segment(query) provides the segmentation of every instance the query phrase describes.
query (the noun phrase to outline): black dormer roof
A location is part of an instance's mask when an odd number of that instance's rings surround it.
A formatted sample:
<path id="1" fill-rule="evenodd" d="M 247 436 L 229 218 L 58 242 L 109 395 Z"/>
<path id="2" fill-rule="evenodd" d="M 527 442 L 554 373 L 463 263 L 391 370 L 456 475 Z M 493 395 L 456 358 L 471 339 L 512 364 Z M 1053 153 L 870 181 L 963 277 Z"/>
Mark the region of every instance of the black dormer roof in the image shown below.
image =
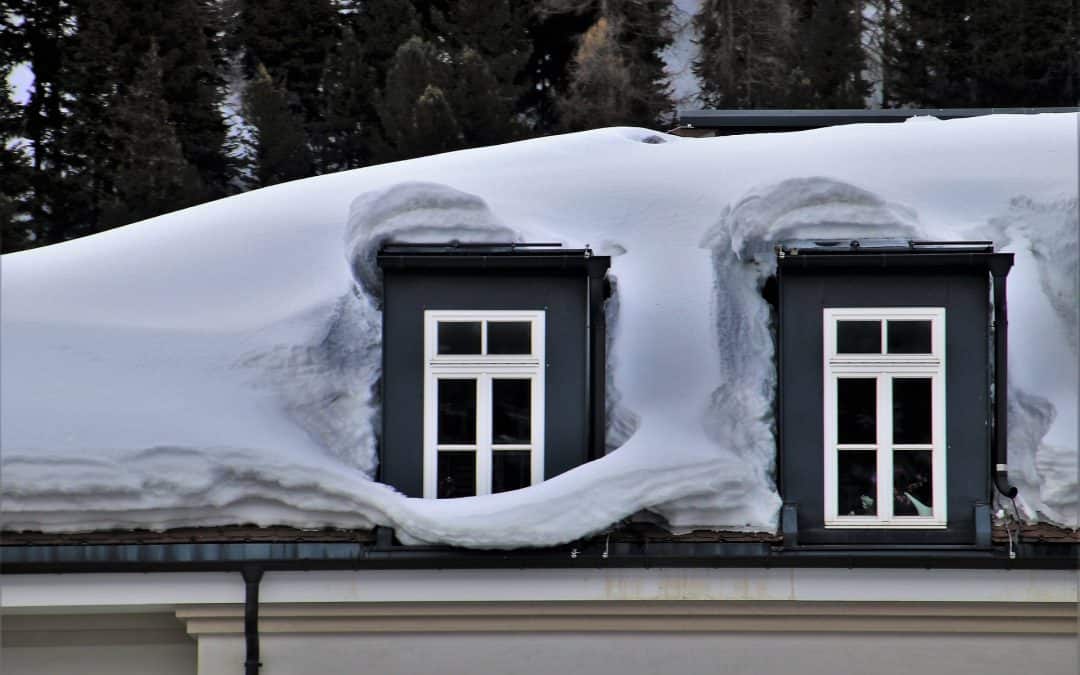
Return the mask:
<path id="1" fill-rule="evenodd" d="M 610 257 L 594 255 L 590 248 L 572 249 L 564 248 L 558 243 L 536 242 L 514 242 L 470 243 L 451 241 L 431 243 L 386 243 L 377 254 L 378 265 L 384 270 L 477 270 L 538 271 L 571 273 L 580 272 L 602 277 L 610 265 Z"/>
<path id="2" fill-rule="evenodd" d="M 1013 254 L 996 252 L 992 241 L 935 241 L 879 237 L 833 239 L 825 238 L 784 240 L 775 247 L 780 269 L 841 268 L 927 267 L 979 268 L 992 271 L 996 274 L 1006 274 L 1013 262 Z"/>

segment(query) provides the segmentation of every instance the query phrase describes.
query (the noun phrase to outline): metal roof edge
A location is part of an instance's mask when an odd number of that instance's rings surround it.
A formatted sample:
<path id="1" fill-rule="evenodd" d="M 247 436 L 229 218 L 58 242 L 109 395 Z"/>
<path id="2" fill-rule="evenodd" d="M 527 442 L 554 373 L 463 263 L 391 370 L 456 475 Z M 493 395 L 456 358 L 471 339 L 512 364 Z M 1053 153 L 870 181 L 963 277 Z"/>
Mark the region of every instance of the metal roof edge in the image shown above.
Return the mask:
<path id="1" fill-rule="evenodd" d="M 918 116 L 930 116 L 942 119 L 968 118 L 996 114 L 1019 114 L 1026 115 L 1048 113 L 1080 113 L 1080 107 L 1070 106 L 1054 107 L 927 108 L 861 109 L 681 109 L 677 111 L 678 124 L 701 128 L 738 126 L 743 127 L 773 127 L 824 126 L 849 123 L 900 122 Z"/>

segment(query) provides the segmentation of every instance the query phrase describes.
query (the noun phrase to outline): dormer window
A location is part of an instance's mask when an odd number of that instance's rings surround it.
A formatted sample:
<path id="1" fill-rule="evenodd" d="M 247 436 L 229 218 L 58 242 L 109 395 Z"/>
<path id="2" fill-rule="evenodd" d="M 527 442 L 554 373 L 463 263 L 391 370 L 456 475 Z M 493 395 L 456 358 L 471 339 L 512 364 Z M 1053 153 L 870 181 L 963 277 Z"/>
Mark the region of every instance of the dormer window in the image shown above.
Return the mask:
<path id="1" fill-rule="evenodd" d="M 553 244 L 445 244 L 387 244 L 377 256 L 383 275 L 383 373 L 379 479 L 412 497 L 451 498 L 499 493 L 534 485 L 604 453 L 606 274 L 611 258 L 593 255 L 589 249 L 565 249 Z"/>
<path id="2" fill-rule="evenodd" d="M 545 314 L 544 310 L 522 311 L 492 310 L 429 310 L 424 313 L 425 326 L 424 451 L 424 496 L 443 498 L 489 494 L 521 488 L 544 480 L 544 372 Z"/>
<path id="3" fill-rule="evenodd" d="M 806 241 L 783 243 L 778 249 L 776 289 L 777 317 L 779 488 L 785 504 L 782 517 L 786 545 L 989 545 L 991 489 L 996 452 L 1003 451 L 1004 383 L 1005 369 L 998 354 L 1004 354 L 1005 326 L 996 316 L 1004 316 L 1004 281 L 1013 256 L 994 252 L 991 242 L 922 242 L 866 239 L 854 241 Z M 991 308 L 991 277 L 996 300 Z"/>
<path id="4" fill-rule="evenodd" d="M 945 308 L 904 308 L 827 308 L 823 310 L 824 378 L 825 526 L 833 528 L 896 527 L 944 527 L 946 522 L 945 473 Z"/>

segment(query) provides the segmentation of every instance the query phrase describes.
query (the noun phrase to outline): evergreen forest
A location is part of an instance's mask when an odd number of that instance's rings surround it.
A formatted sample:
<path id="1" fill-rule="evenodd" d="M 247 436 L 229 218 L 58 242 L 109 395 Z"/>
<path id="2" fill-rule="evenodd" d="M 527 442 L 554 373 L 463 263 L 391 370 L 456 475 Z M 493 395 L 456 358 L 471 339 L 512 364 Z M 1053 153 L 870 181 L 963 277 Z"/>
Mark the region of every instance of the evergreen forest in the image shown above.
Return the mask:
<path id="1" fill-rule="evenodd" d="M 700 0 L 684 26 L 696 44 L 689 67 L 699 92 L 695 101 L 676 101 L 664 56 L 676 39 L 678 6 L 667 0 L 0 0 L 0 135 L 0 241 L 4 253 L 60 242 L 236 193 L 293 179 L 436 153 L 616 124 L 671 129 L 677 106 L 727 108 L 1001 107 L 1072 106 L 1080 99 L 1078 0 Z M 12 74 L 32 71 L 33 81 L 22 97 L 13 90 Z"/>

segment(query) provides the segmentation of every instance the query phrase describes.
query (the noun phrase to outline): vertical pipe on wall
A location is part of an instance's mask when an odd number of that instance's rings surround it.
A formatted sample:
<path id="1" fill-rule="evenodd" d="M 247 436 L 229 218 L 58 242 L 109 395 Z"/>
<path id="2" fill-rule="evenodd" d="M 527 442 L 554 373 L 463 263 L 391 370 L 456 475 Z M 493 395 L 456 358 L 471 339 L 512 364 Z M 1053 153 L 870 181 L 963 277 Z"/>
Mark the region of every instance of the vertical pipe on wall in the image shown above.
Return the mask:
<path id="1" fill-rule="evenodd" d="M 1007 294 L 1006 279 L 1008 271 L 1012 264 L 1012 256 L 999 254 L 991 260 L 991 271 L 993 280 L 994 312 L 994 428 L 993 442 L 994 485 L 1001 494 L 1010 499 L 1018 494 L 1017 488 L 1008 484 L 1007 449 L 1007 415 L 1008 411 L 1007 378 L 1008 347 L 1007 342 L 1008 323 L 1007 318 Z"/>
<path id="2" fill-rule="evenodd" d="M 245 596 L 244 629 L 246 650 L 245 669 L 245 675 L 258 675 L 261 666 L 259 650 L 258 616 L 259 598 L 259 586 L 263 573 L 262 567 L 255 565 L 249 565 L 242 568 L 242 574 L 245 584 Z"/>

